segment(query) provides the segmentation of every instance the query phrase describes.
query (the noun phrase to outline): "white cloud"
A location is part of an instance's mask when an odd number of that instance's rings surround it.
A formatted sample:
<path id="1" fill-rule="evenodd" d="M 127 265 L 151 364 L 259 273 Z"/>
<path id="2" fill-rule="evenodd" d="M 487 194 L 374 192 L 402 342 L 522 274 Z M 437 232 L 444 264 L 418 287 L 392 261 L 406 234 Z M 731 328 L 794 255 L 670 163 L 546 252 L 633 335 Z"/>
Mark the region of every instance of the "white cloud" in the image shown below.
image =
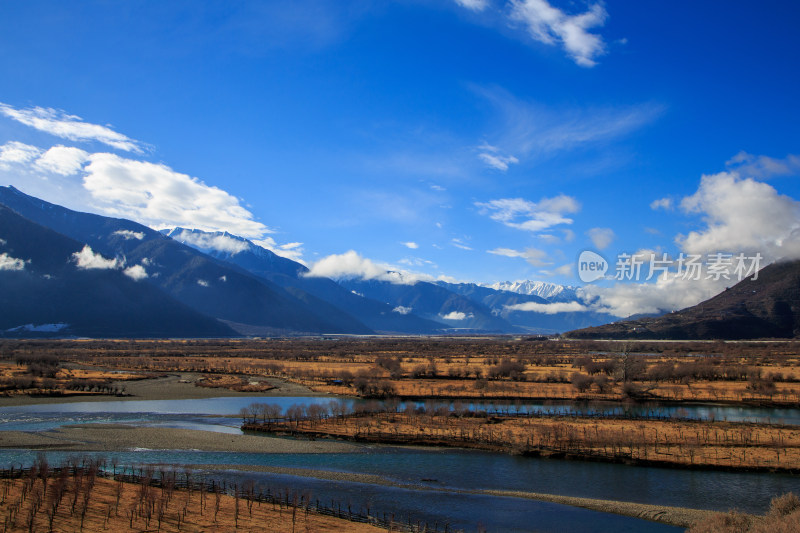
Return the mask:
<path id="1" fill-rule="evenodd" d="M 463 7 L 473 11 L 481 11 L 485 9 L 488 5 L 488 0 L 455 0 L 457 4 Z"/>
<path id="2" fill-rule="evenodd" d="M 77 116 L 67 114 L 63 111 L 50 108 L 32 107 L 25 109 L 17 109 L 7 104 L 0 103 L 0 114 L 4 115 L 23 124 L 58 137 L 74 141 L 97 141 L 117 149 L 135 153 L 143 153 L 143 144 L 132 139 L 105 126 L 84 122 Z"/>
<path id="3" fill-rule="evenodd" d="M 396 306 L 392 311 L 399 314 L 404 315 L 410 314 L 412 312 L 412 308 L 410 307 L 400 306 Z"/>
<path id="4" fill-rule="evenodd" d="M 699 280 L 684 280 L 678 276 L 658 277 L 656 283 L 618 283 L 609 287 L 586 285 L 578 290 L 579 296 L 589 303 L 592 310 L 611 314 L 620 317 L 626 317 L 637 314 L 652 314 L 681 309 L 695 305 L 716 295 L 734 282 L 723 280 L 716 281 L 703 279 Z"/>
<path id="5" fill-rule="evenodd" d="M 484 203 L 476 201 L 475 205 L 480 208 L 482 214 L 488 214 L 491 219 L 517 229 L 535 232 L 543 231 L 560 224 L 571 224 L 573 220 L 563 215 L 578 212 L 581 206 L 574 198 L 563 194 L 552 198 L 544 198 L 537 203 L 518 198 L 512 198 L 492 200 Z"/>
<path id="6" fill-rule="evenodd" d="M 0 271 L 19 271 L 24 270 L 26 261 L 10 256 L 6 253 L 0 253 Z"/>
<path id="7" fill-rule="evenodd" d="M 650 208 L 653 210 L 663 209 L 666 210 L 671 210 L 673 206 L 673 200 L 668 197 L 664 197 L 666 198 L 657 199 L 650 203 Z"/>
<path id="8" fill-rule="evenodd" d="M 412 267 L 419 267 L 432 266 L 436 267 L 435 263 L 429 260 L 423 258 L 415 257 L 406 257 L 399 260 L 398 259 L 398 263 L 404 265 Z"/>
<path id="9" fill-rule="evenodd" d="M 202 279 L 198 279 L 197 282 L 198 285 L 206 288 L 210 286 L 210 285 L 207 281 Z"/>
<path id="10" fill-rule="evenodd" d="M 704 229 L 676 238 L 685 253 L 704 254 L 720 252 L 739 253 L 761 253 L 768 262 L 781 258 L 800 258 L 800 202 L 779 193 L 768 184 L 750 178 L 742 179 L 736 172 L 725 172 L 703 177 L 696 193 L 682 200 L 680 206 L 687 213 L 701 215 L 706 225 Z"/>
<path id="11" fill-rule="evenodd" d="M 663 113 L 664 109 L 662 105 L 651 103 L 612 107 L 556 108 L 535 102 L 522 101 L 507 91 L 496 86 L 485 87 L 472 85 L 472 90 L 478 95 L 486 99 L 498 112 L 497 132 L 493 136 L 492 145 L 485 143 L 478 149 L 489 151 L 501 145 L 521 159 L 532 155 L 540 157 L 594 143 L 601 143 L 620 137 L 638 129 L 651 122 Z"/>
<path id="12" fill-rule="evenodd" d="M 568 276 L 572 275 L 574 266 L 572 263 L 568 263 L 551 270 L 541 270 L 540 273 L 545 276 Z"/>
<path id="13" fill-rule="evenodd" d="M 124 218 L 130 218 L 152 227 L 161 228 L 176 226 L 196 228 L 206 231 L 226 230 L 246 238 L 260 238 L 271 231 L 265 225 L 254 220 L 252 214 L 239 204 L 239 200 L 222 189 L 208 185 L 197 179 L 175 171 L 165 165 L 133 160 L 106 153 L 97 153 L 90 156 L 89 163 L 85 168 L 84 186 L 104 213 Z"/>
<path id="14" fill-rule="evenodd" d="M 199 249 L 205 251 L 211 250 L 228 253 L 234 255 L 248 249 L 249 245 L 245 240 L 235 238 L 227 234 L 219 232 L 212 232 L 194 231 L 181 228 L 174 231 L 170 232 L 169 236 L 177 241 Z"/>
<path id="15" fill-rule="evenodd" d="M 304 251 L 302 247 L 303 243 L 301 242 L 291 242 L 289 243 L 281 244 L 271 250 L 277 255 L 293 260 L 302 264 L 305 264 L 302 258 Z"/>
<path id="16" fill-rule="evenodd" d="M 376 263 L 352 250 L 341 254 L 333 254 L 325 257 L 311 264 L 305 276 L 310 277 L 325 277 L 337 279 L 356 279 L 385 281 L 396 284 L 412 285 L 420 281 L 433 281 L 437 279 L 430 275 L 402 270 L 387 264 Z"/>
<path id="17" fill-rule="evenodd" d="M 473 318 L 474 316 L 472 313 L 468 314 L 458 311 L 453 311 L 444 315 L 440 315 L 442 319 L 448 320 L 452 320 L 459 321 Z"/>
<path id="18" fill-rule="evenodd" d="M 555 244 L 560 243 L 561 239 L 558 237 L 552 234 L 546 233 L 542 233 L 544 234 L 539 234 L 535 236 L 544 242 L 550 244 Z"/>
<path id="19" fill-rule="evenodd" d="M 548 256 L 546 252 L 538 249 L 531 248 L 521 251 L 508 248 L 497 248 L 492 250 L 488 250 L 487 253 L 513 258 L 522 258 L 532 265 L 537 266 L 544 266 L 550 264 L 547 260 Z"/>
<path id="20" fill-rule="evenodd" d="M 117 259 L 106 259 L 101 255 L 94 252 L 89 245 L 85 245 L 81 251 L 73 253 L 72 257 L 79 269 L 117 269 L 124 266 L 124 262 Z"/>
<path id="21" fill-rule="evenodd" d="M 560 302 L 545 304 L 533 302 L 529 302 L 506 306 L 505 309 L 509 311 L 521 311 L 541 313 L 550 315 L 558 313 L 571 312 L 585 312 L 591 310 L 584 305 L 578 302 Z"/>
<path id="22" fill-rule="evenodd" d="M 255 244 L 271 251 L 277 255 L 294 261 L 306 265 L 306 263 L 302 258 L 304 251 L 302 242 L 293 242 L 282 244 L 278 244 L 272 237 L 264 237 L 266 238 L 251 241 Z"/>
<path id="23" fill-rule="evenodd" d="M 137 232 L 129 230 L 117 230 L 112 233 L 112 235 L 117 235 L 122 237 L 127 240 L 143 240 L 146 235 L 142 232 Z"/>
<path id="24" fill-rule="evenodd" d="M 473 250 L 473 248 L 464 243 L 462 239 L 454 238 L 451 240 L 451 244 L 456 247 L 460 249 L 469 251 Z"/>
<path id="25" fill-rule="evenodd" d="M 587 234 L 596 248 L 600 250 L 603 250 L 611 244 L 615 238 L 615 234 L 613 230 L 609 228 L 600 228 L 598 227 L 588 230 Z"/>
<path id="26" fill-rule="evenodd" d="M 129 277 L 135 281 L 139 281 L 148 277 L 148 275 L 145 269 L 142 265 L 134 265 L 124 270 L 123 274 Z"/>
<path id="27" fill-rule="evenodd" d="M 703 176 L 697 191 L 680 202 L 681 209 L 687 213 L 701 216 L 706 227 L 675 239 L 684 254 L 700 254 L 705 258 L 718 252 L 737 254 L 742 253 L 749 257 L 759 252 L 763 257 L 761 267 L 781 258 L 790 259 L 800 258 L 800 202 L 779 193 L 768 184 L 750 178 L 742 179 L 737 172 L 725 172 Z M 708 279 L 706 270 L 700 279 L 686 279 L 673 273 L 659 276 L 654 283 L 617 283 L 609 287 L 587 285 L 579 290 L 579 295 L 590 304 L 591 309 L 623 317 L 643 313 L 650 314 L 683 309 L 697 304 L 712 297 L 739 281 L 731 272 L 731 279 Z M 635 255 L 647 265 L 652 250 L 638 250 Z"/>
<path id="28" fill-rule="evenodd" d="M 50 148 L 36 160 L 35 167 L 40 170 L 66 176 L 77 174 L 89 158 L 89 154 L 83 150 L 73 147 L 59 145 Z"/>
<path id="29" fill-rule="evenodd" d="M 418 249 L 419 247 L 419 245 L 415 242 L 410 241 L 408 242 L 402 242 L 401 244 L 405 246 L 410 249 Z"/>
<path id="30" fill-rule="evenodd" d="M 323 258 L 312 264 L 306 276 L 311 277 L 345 278 L 378 279 L 388 280 L 387 275 L 388 265 L 378 265 L 371 260 L 361 256 L 356 252 L 351 250 L 342 254 L 333 254 Z"/>
<path id="31" fill-rule="evenodd" d="M 510 0 L 511 14 L 511 19 L 524 23 L 530 35 L 535 40 L 550 45 L 561 44 L 567 52 L 579 66 L 591 67 L 596 65 L 596 58 L 605 53 L 605 45 L 601 37 L 588 31 L 590 28 L 602 26 L 605 22 L 608 16 L 602 4 L 598 3 L 592 4 L 586 12 L 574 15 L 569 15 L 555 7 L 551 6 L 546 0 Z"/>
<path id="32" fill-rule="evenodd" d="M 725 163 L 727 167 L 735 171 L 741 176 L 762 179 L 778 176 L 796 175 L 800 174 L 800 156 L 791 154 L 782 159 L 778 159 L 762 155 L 756 156 L 742 151 Z"/>
<path id="33" fill-rule="evenodd" d="M 15 141 L 10 141 L 0 147 L 0 169 L 9 169 L 11 164 L 19 164 L 23 165 L 31 162 L 40 156 L 42 152 L 40 148 Z"/>
<path id="34" fill-rule="evenodd" d="M 179 226 L 196 228 L 206 231 L 227 231 L 249 239 L 279 255 L 302 263 L 302 242 L 279 244 L 267 234 L 273 233 L 267 226 L 253 219 L 253 215 L 241 205 L 240 200 L 220 188 L 208 185 L 196 178 L 177 172 L 165 165 L 130 159 L 107 153 L 90 153 L 75 147 L 57 145 L 45 150 L 19 142 L 12 141 L 0 146 L 0 170 L 11 170 L 13 164 L 26 172 L 13 173 L 11 183 L 38 197 L 74 209 L 134 220 L 157 229 Z M 41 130 L 73 140 L 96 140 L 115 147 L 141 153 L 143 145 L 105 127 L 86 123 L 61 111 L 36 107 L 20 110 L 0 102 L 0 114 Z"/>
<path id="35" fill-rule="evenodd" d="M 563 276 L 566 276 L 572 274 L 574 265 L 571 263 L 567 263 L 555 269 L 555 274 Z"/>
<path id="36" fill-rule="evenodd" d="M 478 157 L 489 166 L 497 170 L 504 172 L 508 170 L 510 164 L 515 164 L 519 162 L 517 158 L 511 155 L 507 156 L 496 154 L 484 153 L 479 153 Z"/>

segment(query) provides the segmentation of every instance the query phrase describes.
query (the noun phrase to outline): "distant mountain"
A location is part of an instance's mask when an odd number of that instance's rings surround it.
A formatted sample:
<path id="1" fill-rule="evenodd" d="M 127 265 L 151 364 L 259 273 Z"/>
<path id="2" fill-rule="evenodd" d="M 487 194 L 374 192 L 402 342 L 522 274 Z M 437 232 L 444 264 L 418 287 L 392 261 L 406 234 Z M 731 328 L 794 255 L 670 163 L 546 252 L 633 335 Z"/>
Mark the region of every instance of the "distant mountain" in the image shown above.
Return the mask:
<path id="1" fill-rule="evenodd" d="M 558 333 L 574 329 L 604 324 L 616 319 L 611 315 L 584 310 L 576 311 L 564 311 L 556 313 L 544 306 L 574 302 L 583 306 L 584 303 L 577 294 L 574 288 L 543 282 L 530 282 L 499 283 L 488 285 L 479 285 L 467 283 L 453 284 L 439 281 L 437 284 L 461 295 L 481 303 L 491 309 L 492 313 L 519 329 L 520 328 L 532 333 Z M 530 303 L 542 306 L 539 310 L 513 310 L 511 307 Z M 506 286 L 517 289 L 516 291 L 496 289 L 495 286 Z M 539 292 L 551 295 L 551 299 L 544 298 L 533 293 Z"/>
<path id="2" fill-rule="evenodd" d="M 163 297 L 173 300 L 200 315 L 221 321 L 241 335 L 262 335 L 310 333 L 369 334 L 373 333 L 434 334 L 453 332 L 502 333 L 554 333 L 608 322 L 612 317 L 586 311 L 574 288 L 541 282 L 520 282 L 495 285 L 513 290 L 499 290 L 491 286 L 407 280 L 398 272 L 391 280 L 330 279 L 310 276 L 306 267 L 243 238 L 224 232 L 206 232 L 194 229 L 175 228 L 161 233 L 132 221 L 73 211 L 27 195 L 12 187 L 0 187 L 0 202 L 29 220 L 82 244 L 88 244 L 94 252 L 127 268 L 134 267 L 137 283 L 162 292 Z"/>
<path id="3" fill-rule="evenodd" d="M 351 315 L 373 330 L 384 333 L 425 334 L 441 333 L 446 326 L 441 323 L 421 318 L 414 313 L 398 312 L 394 306 L 357 294 L 327 278 L 307 277 L 308 270 L 304 265 L 280 256 L 248 240 L 228 233 L 175 228 L 162 232 L 170 237 L 220 260 L 233 264 L 255 275 L 278 285 L 302 299 L 301 294 L 309 294 L 325 302 L 328 307 L 333 306 Z"/>
<path id="4" fill-rule="evenodd" d="M 273 252 L 246 239 L 226 232 L 208 232 L 196 229 L 177 228 L 161 230 L 161 233 L 175 240 L 222 261 L 230 262 L 254 274 L 261 276 L 269 276 L 275 274 L 280 274 L 295 277 L 308 270 L 305 266 L 290 259 L 279 256 Z"/>
<path id="5" fill-rule="evenodd" d="M 621 321 L 601 326 L 567 332 L 565 336 L 572 338 L 659 339 L 721 339 L 725 340 L 771 338 L 792 338 L 800 336 L 800 260 L 773 263 L 759 271 L 757 279 L 747 278 L 714 297 L 695 306 L 654 318 L 645 318 Z"/>
<path id="6" fill-rule="evenodd" d="M 574 287 L 540 281 L 523 280 L 525 281 L 513 281 L 499 282 L 482 285 L 498 291 L 506 291 L 524 295 L 537 296 L 546 300 L 554 302 L 559 301 L 574 301 L 578 299 L 576 291 Z"/>
<path id="7" fill-rule="evenodd" d="M 398 313 L 413 313 L 427 319 L 440 322 L 447 328 L 458 330 L 472 330 L 497 333 L 511 333 L 521 331 L 495 313 L 483 303 L 461 295 L 435 283 L 420 281 L 413 283 L 394 283 L 390 281 L 376 280 L 345 279 L 338 281 L 341 285 L 366 297 L 381 301 L 390 305 Z"/>
<path id="8" fill-rule="evenodd" d="M 61 336 L 100 337 L 223 337 L 235 335 L 234 331 L 220 322 L 193 310 L 149 284 L 137 279 L 137 270 L 127 272 L 110 258 L 96 257 L 84 249 L 85 245 L 27 219 L 5 206 L 0 205 L 0 337 Z M 86 252 L 82 269 L 75 254 Z M 104 268 L 86 268 L 97 265 Z"/>
<path id="9" fill-rule="evenodd" d="M 12 187 L 0 187 L 0 202 L 39 224 L 91 246 L 93 250 L 106 256 L 124 258 L 128 264 L 140 265 L 147 274 L 145 282 L 158 288 L 198 312 L 224 321 L 244 334 L 264 334 L 298 332 L 309 333 L 342 333 L 365 334 L 372 333 L 371 329 L 347 313 L 298 290 L 288 291 L 264 278 L 255 276 L 240 267 L 213 258 L 136 222 L 73 211 L 24 194 Z"/>

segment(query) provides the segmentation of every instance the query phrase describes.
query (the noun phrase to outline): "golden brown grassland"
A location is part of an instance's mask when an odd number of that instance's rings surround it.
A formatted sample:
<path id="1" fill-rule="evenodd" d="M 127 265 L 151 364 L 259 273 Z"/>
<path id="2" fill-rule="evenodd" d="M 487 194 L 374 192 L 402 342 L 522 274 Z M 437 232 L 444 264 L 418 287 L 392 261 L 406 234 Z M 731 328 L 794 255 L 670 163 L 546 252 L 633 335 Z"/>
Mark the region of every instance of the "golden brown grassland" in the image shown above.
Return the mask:
<path id="1" fill-rule="evenodd" d="M 113 369 L 129 372 L 199 372 L 207 378 L 198 384 L 256 392 L 265 390 L 266 385 L 251 385 L 249 377 L 277 377 L 310 387 L 319 392 L 367 397 L 569 400 L 654 400 L 670 402 L 708 402 L 794 406 L 800 403 L 800 342 L 617 342 L 545 340 L 505 337 L 464 339 L 438 338 L 307 339 L 160 341 L 133 340 L 75 341 L 0 341 L 0 392 L 7 394 L 119 394 L 122 380 L 143 377 L 137 374 L 79 374 L 84 368 Z M 64 363 L 72 374 L 65 374 Z"/>

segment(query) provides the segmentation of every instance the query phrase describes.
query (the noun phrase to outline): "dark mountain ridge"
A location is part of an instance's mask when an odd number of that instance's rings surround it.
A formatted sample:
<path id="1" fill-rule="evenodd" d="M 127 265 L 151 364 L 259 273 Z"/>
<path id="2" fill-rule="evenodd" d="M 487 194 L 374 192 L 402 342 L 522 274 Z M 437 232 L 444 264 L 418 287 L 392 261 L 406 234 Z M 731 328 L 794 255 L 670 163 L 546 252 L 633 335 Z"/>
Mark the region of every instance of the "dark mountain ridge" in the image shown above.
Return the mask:
<path id="1" fill-rule="evenodd" d="M 695 306 L 658 317 L 621 321 L 610 324 L 567 332 L 564 336 L 573 338 L 660 339 L 714 339 L 733 340 L 767 338 L 795 338 L 800 336 L 800 260 L 774 262 L 759 271 L 755 280 L 752 276 L 719 294 Z"/>
<path id="2" fill-rule="evenodd" d="M 402 314 L 395 312 L 389 304 L 359 295 L 328 278 L 307 276 L 309 269 L 302 264 L 280 256 L 246 239 L 224 232 L 211 233 L 181 228 L 175 228 L 162 233 L 195 248 L 215 258 L 237 266 L 254 275 L 274 283 L 302 299 L 302 293 L 312 295 L 323 302 L 329 307 L 341 309 L 377 332 L 386 333 L 419 334 L 439 334 L 446 325 L 430 320 L 423 319 L 412 313 Z M 222 250 L 210 246 L 214 239 L 225 239 Z"/>
<path id="3" fill-rule="evenodd" d="M 101 337 L 226 337 L 236 335 L 229 327 L 182 304 L 151 285 L 133 279 L 117 268 L 99 269 L 79 268 L 73 254 L 82 251 L 84 244 L 27 219 L 5 206 L 0 205 L 0 253 L 23 262 L 22 268 L 0 269 L 0 336 L 26 336 L 56 333 L 60 336 Z"/>
<path id="4" fill-rule="evenodd" d="M 258 327 L 265 334 L 271 332 L 346 333 L 369 334 L 372 330 L 342 310 L 332 311 L 311 295 L 301 295 L 302 299 L 265 279 L 256 277 L 237 266 L 222 262 L 165 236 L 154 230 L 132 221 L 73 211 L 24 194 L 13 187 L 0 187 L 0 202 L 29 219 L 80 242 L 89 244 L 93 250 L 106 256 L 124 258 L 129 265 L 140 264 L 146 269 L 148 276 L 145 282 L 159 288 L 179 301 L 200 313 L 232 323 Z"/>

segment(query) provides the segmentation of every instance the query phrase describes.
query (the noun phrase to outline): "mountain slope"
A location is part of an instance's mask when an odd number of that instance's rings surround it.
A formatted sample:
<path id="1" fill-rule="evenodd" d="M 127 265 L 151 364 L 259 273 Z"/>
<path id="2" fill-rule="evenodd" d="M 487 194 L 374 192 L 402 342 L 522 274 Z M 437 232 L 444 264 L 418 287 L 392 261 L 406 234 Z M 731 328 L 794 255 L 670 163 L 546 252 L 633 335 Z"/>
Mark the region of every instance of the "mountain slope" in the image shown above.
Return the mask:
<path id="1" fill-rule="evenodd" d="M 496 333 L 511 333 L 519 330 L 495 314 L 486 306 L 436 284 L 421 281 L 411 284 L 392 283 L 388 281 L 347 279 L 339 282 L 345 287 L 369 298 L 381 301 L 403 312 L 409 312 L 430 320 L 435 320 L 455 329 L 479 330 Z"/>
<path id="2" fill-rule="evenodd" d="M 530 303 L 545 306 L 573 302 L 583 305 L 573 288 L 544 282 L 516 282 L 512 284 L 519 292 L 494 289 L 495 286 L 506 286 L 506 284 L 479 285 L 467 283 L 453 284 L 439 281 L 437 284 L 490 308 L 492 312 L 514 326 L 533 333 L 544 333 L 549 334 L 608 323 L 616 318 L 611 315 L 582 310 L 578 311 L 546 312 L 542 310 L 513 310 L 513 306 Z M 546 299 L 533 293 L 551 294 L 553 299 Z"/>
<path id="3" fill-rule="evenodd" d="M 393 311 L 393 306 L 356 294 L 327 278 L 304 276 L 309 271 L 304 265 L 280 256 L 246 239 L 223 232 L 211 233 L 193 229 L 176 228 L 163 231 L 168 236 L 215 258 L 235 265 L 255 275 L 278 285 L 302 299 L 311 295 L 329 307 L 343 310 L 374 330 L 386 333 L 433 334 L 441 332 L 443 324 L 421 318 L 413 314 L 403 314 Z M 321 308 L 324 304 L 317 303 L 315 308 Z"/>
<path id="4" fill-rule="evenodd" d="M 696 339 L 725 339 L 790 338 L 800 336 L 800 260 L 773 263 L 760 271 L 756 280 L 746 279 L 714 297 L 693 307 L 658 317 L 616 322 L 612 324 L 569 332 L 564 335 L 573 338 Z"/>
<path id="5" fill-rule="evenodd" d="M 83 250 L 84 244 L 35 223 L 4 206 L 0 206 L 0 266 L 0 289 L 0 336 L 26 336 L 56 333 L 60 336 L 68 335 L 94 337 L 222 337 L 236 334 L 229 328 L 218 321 L 196 312 L 148 284 L 133 280 L 119 269 L 80 269 L 72 255 Z"/>
<path id="6" fill-rule="evenodd" d="M 199 312 L 231 323 L 242 331 L 260 334 L 294 332 L 323 333 L 371 333 L 371 329 L 343 311 L 326 308 L 324 317 L 315 306 L 316 302 L 309 294 L 301 299 L 265 279 L 256 277 L 239 267 L 216 260 L 140 224 L 127 220 L 73 211 L 29 196 L 11 187 L 0 187 L 0 201 L 31 220 L 91 246 L 96 251 L 108 257 L 124 257 L 128 265 L 141 265 L 148 274 L 146 283 L 155 285 L 181 302 Z"/>

